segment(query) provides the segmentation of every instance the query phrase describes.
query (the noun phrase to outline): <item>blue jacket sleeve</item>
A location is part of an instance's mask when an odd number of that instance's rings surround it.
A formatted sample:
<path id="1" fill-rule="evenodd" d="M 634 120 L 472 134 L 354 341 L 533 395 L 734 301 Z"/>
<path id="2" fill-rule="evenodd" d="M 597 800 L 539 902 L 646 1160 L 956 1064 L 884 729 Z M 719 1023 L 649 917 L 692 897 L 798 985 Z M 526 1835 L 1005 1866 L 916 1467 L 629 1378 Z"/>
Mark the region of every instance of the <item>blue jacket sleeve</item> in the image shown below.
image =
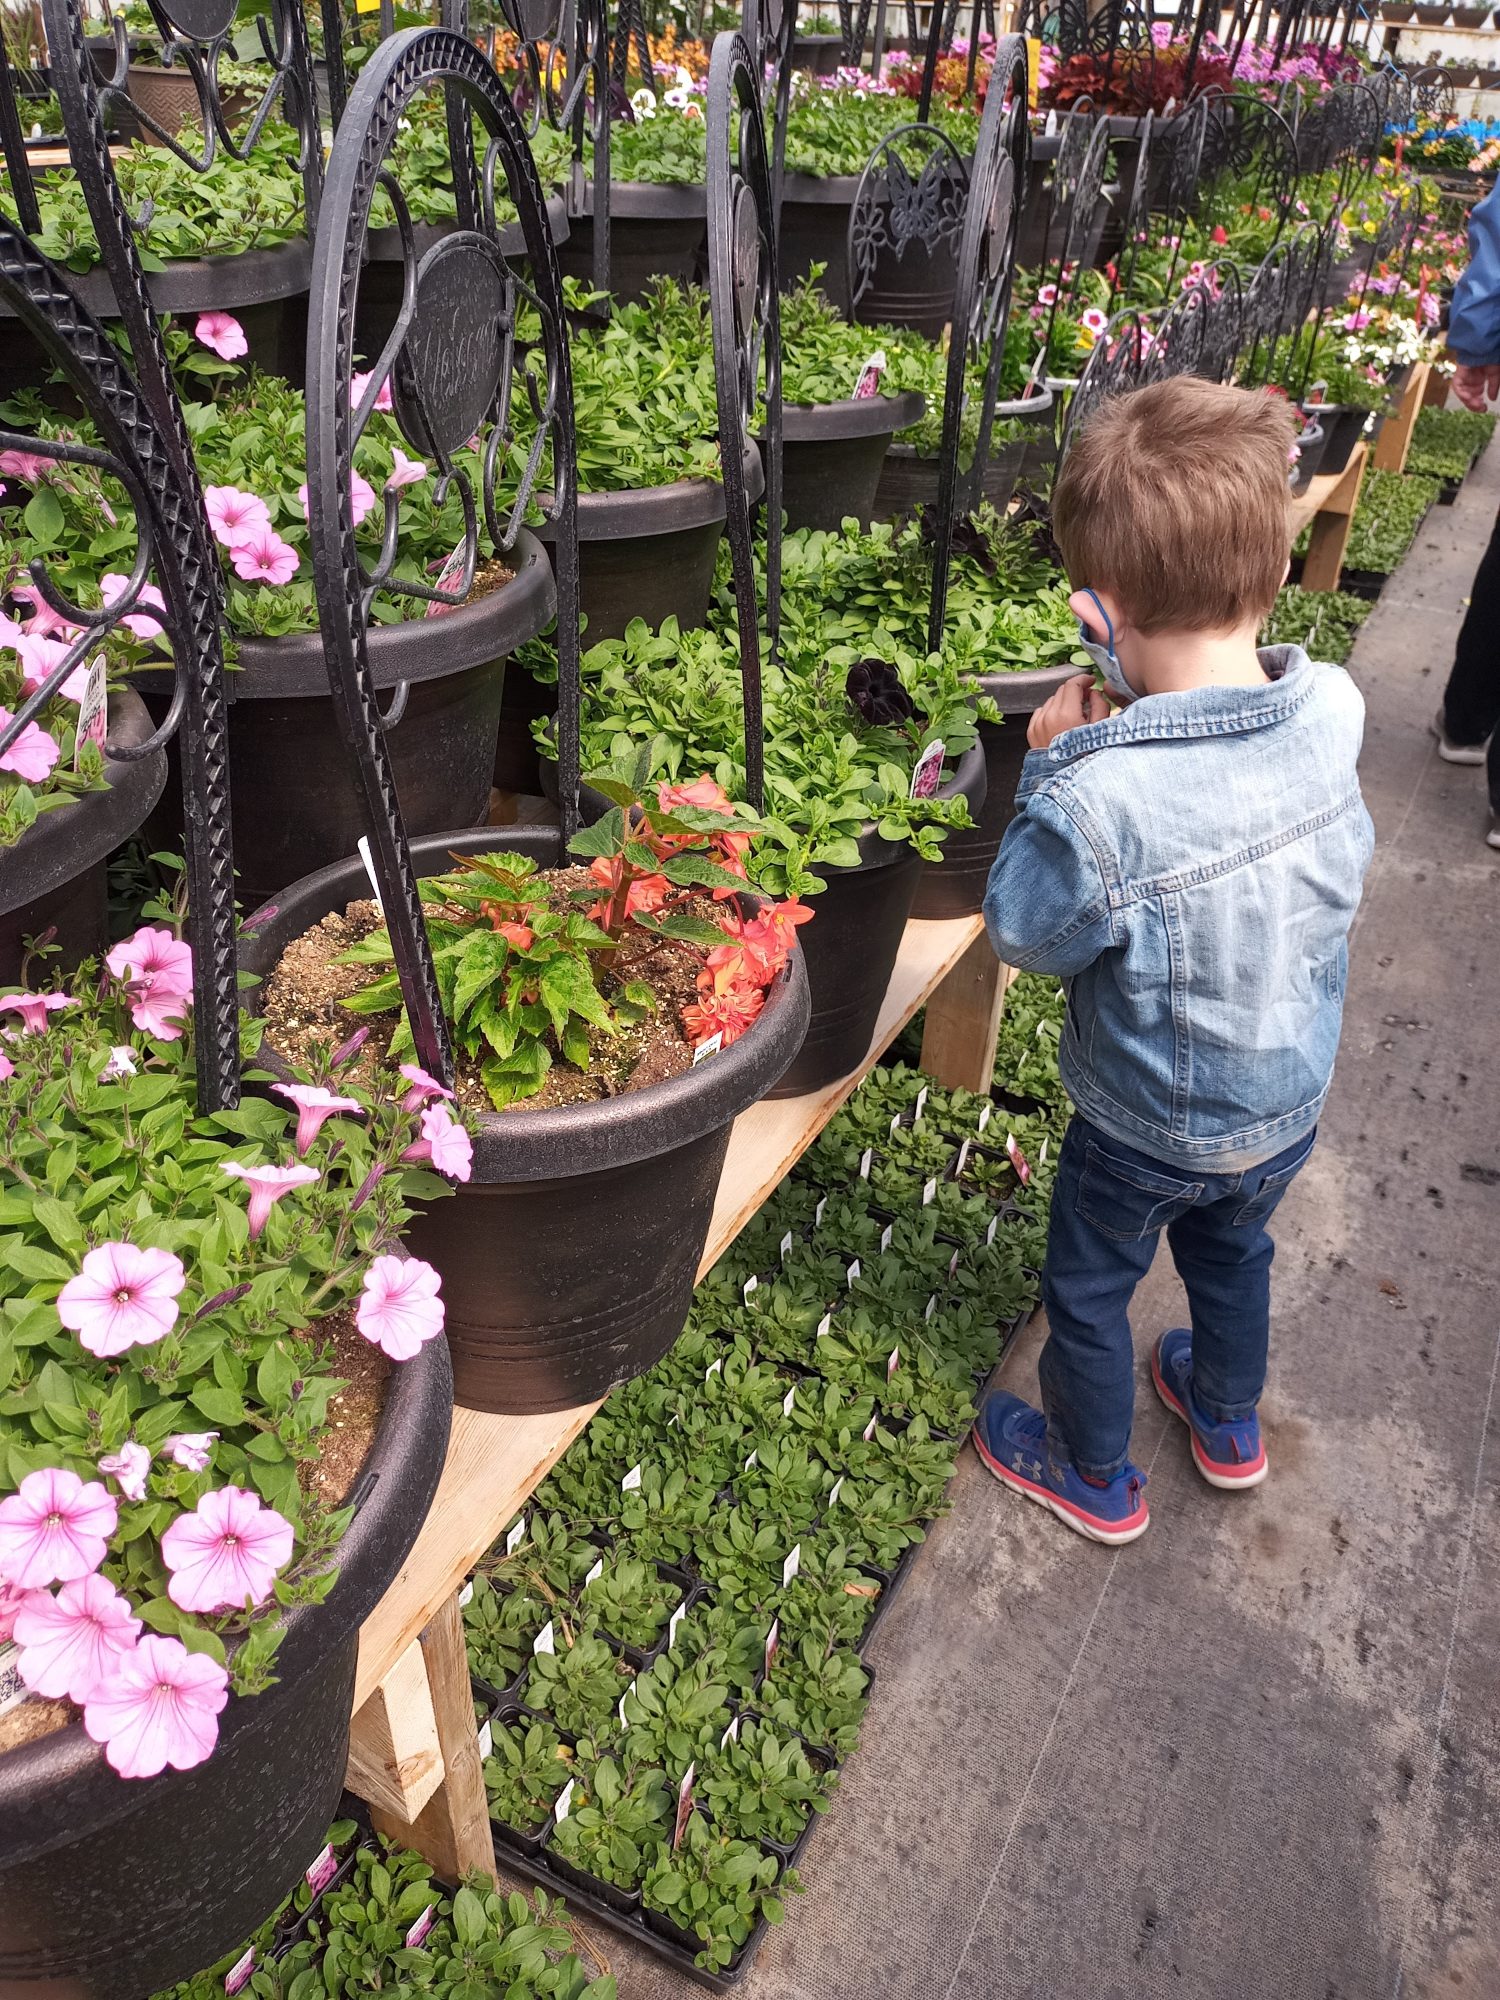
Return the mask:
<path id="1" fill-rule="evenodd" d="M 1023 782 L 1018 814 L 1008 827 L 989 878 L 984 907 L 986 925 L 993 947 L 1003 962 L 1018 969 L 1062 976 L 1076 975 L 1117 942 L 1107 886 L 1093 846 L 1050 791 L 1027 791 Z"/>
<path id="2" fill-rule="evenodd" d="M 1493 190 L 1471 210 L 1469 225 L 1470 261 L 1456 287 L 1451 309 L 1447 339 L 1451 352 L 1461 364 L 1474 367 L 1500 365 L 1500 189 Z"/>

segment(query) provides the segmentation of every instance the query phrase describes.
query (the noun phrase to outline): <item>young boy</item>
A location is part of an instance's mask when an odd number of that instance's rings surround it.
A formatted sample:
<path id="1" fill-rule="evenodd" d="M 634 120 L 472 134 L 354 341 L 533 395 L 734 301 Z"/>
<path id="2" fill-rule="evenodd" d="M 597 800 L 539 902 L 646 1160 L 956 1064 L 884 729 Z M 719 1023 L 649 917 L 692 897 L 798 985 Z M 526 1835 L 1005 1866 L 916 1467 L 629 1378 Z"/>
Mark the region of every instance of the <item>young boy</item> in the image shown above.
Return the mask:
<path id="1" fill-rule="evenodd" d="M 1134 1394 L 1129 1304 L 1164 1231 L 1190 1303 L 1192 1327 L 1163 1333 L 1151 1357 L 1158 1396 L 1189 1428 L 1193 1458 L 1204 1479 L 1229 1492 L 1256 1486 L 1268 1470 L 1256 1412 L 1267 1369 L 1271 1213 L 1310 1154 L 1339 1039 L 1349 933 L 1374 839 L 1356 779 L 1364 703 L 1348 676 L 1288 645 L 1257 650 L 1257 634 L 1287 573 L 1290 415 L 1283 399 L 1180 376 L 1105 403 L 1071 444 L 1055 485 L 1054 521 L 1086 641 L 1111 691 L 1109 700 L 1080 674 L 1033 716 L 1017 805 L 990 877 L 984 914 L 997 954 L 1015 968 L 1062 975 L 1069 992 L 1060 1069 L 1076 1109 L 1058 1161 L 1042 1290 L 1051 1330 L 1038 1365 L 1045 1415 L 1006 1392 L 988 1400 L 974 1439 L 994 1476 L 1099 1542 L 1130 1542 L 1148 1527 L 1144 1475 L 1128 1461 Z"/>

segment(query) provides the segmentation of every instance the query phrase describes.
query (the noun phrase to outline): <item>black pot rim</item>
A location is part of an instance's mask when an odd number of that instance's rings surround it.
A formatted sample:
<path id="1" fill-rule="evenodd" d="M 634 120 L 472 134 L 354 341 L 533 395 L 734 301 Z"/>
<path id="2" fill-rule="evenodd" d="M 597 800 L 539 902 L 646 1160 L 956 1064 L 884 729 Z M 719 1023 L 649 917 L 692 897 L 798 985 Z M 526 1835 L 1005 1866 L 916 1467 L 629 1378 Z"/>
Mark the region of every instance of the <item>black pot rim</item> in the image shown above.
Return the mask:
<path id="1" fill-rule="evenodd" d="M 788 172 L 783 181 L 783 198 L 785 202 L 840 207 L 852 207 L 859 185 L 860 175 L 820 176 Z"/>
<path id="2" fill-rule="evenodd" d="M 417 617 L 391 625 L 370 625 L 367 636 L 368 657 L 375 685 L 382 690 L 439 679 L 504 656 L 543 630 L 556 611 L 556 588 L 550 561 L 535 534 L 520 528 L 515 549 L 505 559 L 515 570 L 512 581 L 477 600 L 435 618 Z M 234 637 L 240 671 L 225 674 L 226 693 L 231 701 L 328 697 L 328 671 L 321 637 L 315 631 L 272 638 Z M 153 693 L 168 690 L 173 683 L 170 671 L 158 668 L 137 674 L 138 683 Z"/>
<path id="3" fill-rule="evenodd" d="M 283 1681 L 341 1645 L 367 1617 L 390 1581 L 389 1547 L 408 1552 L 424 1520 L 441 1475 L 443 1453 L 409 1457 L 420 1491 L 420 1504 L 414 1507 L 412 1484 L 395 1476 L 408 1435 L 418 1435 L 452 1405 L 452 1372 L 446 1340 L 427 1341 L 414 1358 L 392 1369 L 379 1425 L 359 1479 L 368 1491 L 337 1550 L 339 1580 L 324 1603 L 291 1610 L 276 1666 Z M 84 1830 L 96 1831 L 127 1815 L 149 1787 L 171 1786 L 176 1775 L 169 1771 L 144 1781 L 118 1779 L 79 1722 L 0 1756 L 0 1870 L 70 1843 Z M 256 1699 L 232 1697 L 221 1715 L 218 1756 L 239 1733 L 256 1726 Z"/>
<path id="4" fill-rule="evenodd" d="M 841 45 L 843 41 L 842 33 L 805 32 L 798 30 L 794 36 L 794 47 L 804 45 L 818 47 L 823 47 L 836 43 Z"/>
<path id="5" fill-rule="evenodd" d="M 783 407 L 783 440 L 788 443 L 830 442 L 894 434 L 920 421 L 927 405 L 923 392 L 908 390 L 861 398 L 850 398 L 814 405 L 786 403 Z"/>
<path id="6" fill-rule="evenodd" d="M 87 794 L 41 815 L 12 848 L 0 852 L 0 911 L 10 911 L 36 899 L 75 877 L 115 848 L 141 825 L 160 797 L 166 783 L 167 761 L 164 749 L 142 760 L 123 762 L 105 756 L 109 791 Z M 135 747 L 147 740 L 155 726 L 138 695 L 126 687 L 110 694 L 110 740 L 124 747 Z"/>
<path id="7" fill-rule="evenodd" d="M 1038 709 L 1070 679 L 1087 669 L 1069 664 L 1054 667 L 1022 669 L 1012 673 L 1000 671 L 980 674 L 980 682 L 984 692 L 995 700 L 1005 716 L 1015 713 L 1031 713 Z"/>
<path id="8" fill-rule="evenodd" d="M 611 220 L 707 221 L 706 183 L 666 183 L 632 182 L 611 179 L 609 198 Z M 591 219 L 594 213 L 593 182 L 589 178 L 584 185 L 580 217 Z"/>
<path id="9" fill-rule="evenodd" d="M 692 529 L 726 519 L 726 502 L 722 482 L 701 476 L 665 485 L 577 495 L 578 536 L 581 542 L 617 541 Z M 752 501 L 759 499 L 764 490 L 764 470 L 757 444 L 747 438 L 744 456 L 744 472 Z M 537 531 L 544 543 L 552 539 L 550 524 Z M 538 496 L 544 506 L 551 504 L 551 494 Z"/>
<path id="10" fill-rule="evenodd" d="M 173 260 L 162 270 L 145 274 L 153 309 L 162 314 L 246 307 L 296 296 L 308 291 L 312 258 L 311 245 L 304 236 L 279 245 L 214 258 Z M 63 271 L 66 282 L 83 304 L 98 317 L 109 319 L 119 317 L 114 293 L 102 264 L 81 273 Z M 13 318 L 9 306 L 0 300 L 0 319 Z"/>
<path id="11" fill-rule="evenodd" d="M 811 1006 L 803 953 L 794 950 L 787 970 L 769 987 L 762 1012 L 744 1036 L 680 1076 L 602 1102 L 480 1115 L 474 1134 L 473 1180 L 484 1185 L 562 1179 L 609 1171 L 682 1146 L 726 1125 L 769 1090 L 791 1064 L 805 1036 Z M 363 862 L 355 856 L 302 878 L 274 898 L 275 916 L 242 945 L 241 964 L 267 976 L 290 939 L 303 934 L 324 915 L 369 892 Z M 450 856 L 512 849 L 563 859 L 560 830 L 485 828 L 419 837 L 409 843 L 418 874 L 440 873 Z M 275 1049 L 263 1048 L 260 1059 L 268 1069 L 279 1067 Z M 258 994 L 249 997 L 249 1007 L 258 1012 Z"/>
<path id="12" fill-rule="evenodd" d="M 368 261 L 375 264 L 400 262 L 403 255 L 400 230 L 394 223 L 368 231 L 366 241 Z M 552 193 L 545 196 L 544 205 L 549 234 L 555 246 L 565 242 L 568 235 L 567 203 L 563 193 Z M 419 258 L 443 239 L 458 231 L 457 219 L 450 223 L 422 223 L 413 226 L 414 250 Z M 526 248 L 524 231 L 518 218 L 502 225 L 497 233 L 500 249 L 508 255 L 523 254 Z"/>

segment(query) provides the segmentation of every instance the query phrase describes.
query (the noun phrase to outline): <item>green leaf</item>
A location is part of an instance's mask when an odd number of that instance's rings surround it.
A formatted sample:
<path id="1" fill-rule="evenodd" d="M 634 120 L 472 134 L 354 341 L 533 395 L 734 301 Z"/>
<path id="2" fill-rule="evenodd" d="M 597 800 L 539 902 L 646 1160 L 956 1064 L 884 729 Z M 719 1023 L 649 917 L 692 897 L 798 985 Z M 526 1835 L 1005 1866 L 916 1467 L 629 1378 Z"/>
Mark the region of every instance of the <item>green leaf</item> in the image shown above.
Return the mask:
<path id="1" fill-rule="evenodd" d="M 60 1250 L 76 1260 L 80 1259 L 86 1245 L 87 1239 L 73 1209 L 63 1202 L 51 1196 L 38 1195 L 32 1203 L 32 1210 L 37 1221 Z"/>
<path id="2" fill-rule="evenodd" d="M 221 1429 L 234 1428 L 245 1421 L 245 1405 L 242 1397 L 215 1384 L 204 1383 L 194 1389 L 189 1399 L 192 1405 L 214 1426 Z"/>
<path id="3" fill-rule="evenodd" d="M 623 844 L 625 831 L 624 812 L 616 805 L 592 826 L 581 828 L 569 843 L 569 853 L 580 858 L 610 857 L 618 853 Z"/>
<path id="4" fill-rule="evenodd" d="M 54 547 L 61 535 L 66 524 L 62 506 L 51 486 L 44 484 L 38 488 L 26 506 L 23 517 L 27 531 L 43 549 Z"/>

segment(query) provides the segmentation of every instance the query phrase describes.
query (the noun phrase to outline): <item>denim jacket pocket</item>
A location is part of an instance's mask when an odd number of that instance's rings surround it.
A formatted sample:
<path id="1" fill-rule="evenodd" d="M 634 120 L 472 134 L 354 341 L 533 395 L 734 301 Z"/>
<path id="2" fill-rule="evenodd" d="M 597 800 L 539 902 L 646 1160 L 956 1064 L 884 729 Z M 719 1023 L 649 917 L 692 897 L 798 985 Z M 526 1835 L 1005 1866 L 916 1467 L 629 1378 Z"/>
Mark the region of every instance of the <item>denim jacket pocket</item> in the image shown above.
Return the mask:
<path id="1" fill-rule="evenodd" d="M 1189 1209 L 1204 1191 L 1204 1182 L 1182 1180 L 1159 1169 L 1149 1169 L 1111 1154 L 1090 1140 L 1087 1145 L 1086 1162 L 1079 1179 L 1076 1202 L 1078 1213 L 1099 1231 L 1119 1241 L 1136 1240 L 1158 1232 Z"/>
<path id="2" fill-rule="evenodd" d="M 1256 1190 L 1233 1215 L 1232 1222 L 1235 1227 L 1247 1226 L 1268 1219 L 1292 1181 L 1306 1163 L 1316 1141 L 1316 1128 L 1291 1162 L 1263 1176 Z"/>

